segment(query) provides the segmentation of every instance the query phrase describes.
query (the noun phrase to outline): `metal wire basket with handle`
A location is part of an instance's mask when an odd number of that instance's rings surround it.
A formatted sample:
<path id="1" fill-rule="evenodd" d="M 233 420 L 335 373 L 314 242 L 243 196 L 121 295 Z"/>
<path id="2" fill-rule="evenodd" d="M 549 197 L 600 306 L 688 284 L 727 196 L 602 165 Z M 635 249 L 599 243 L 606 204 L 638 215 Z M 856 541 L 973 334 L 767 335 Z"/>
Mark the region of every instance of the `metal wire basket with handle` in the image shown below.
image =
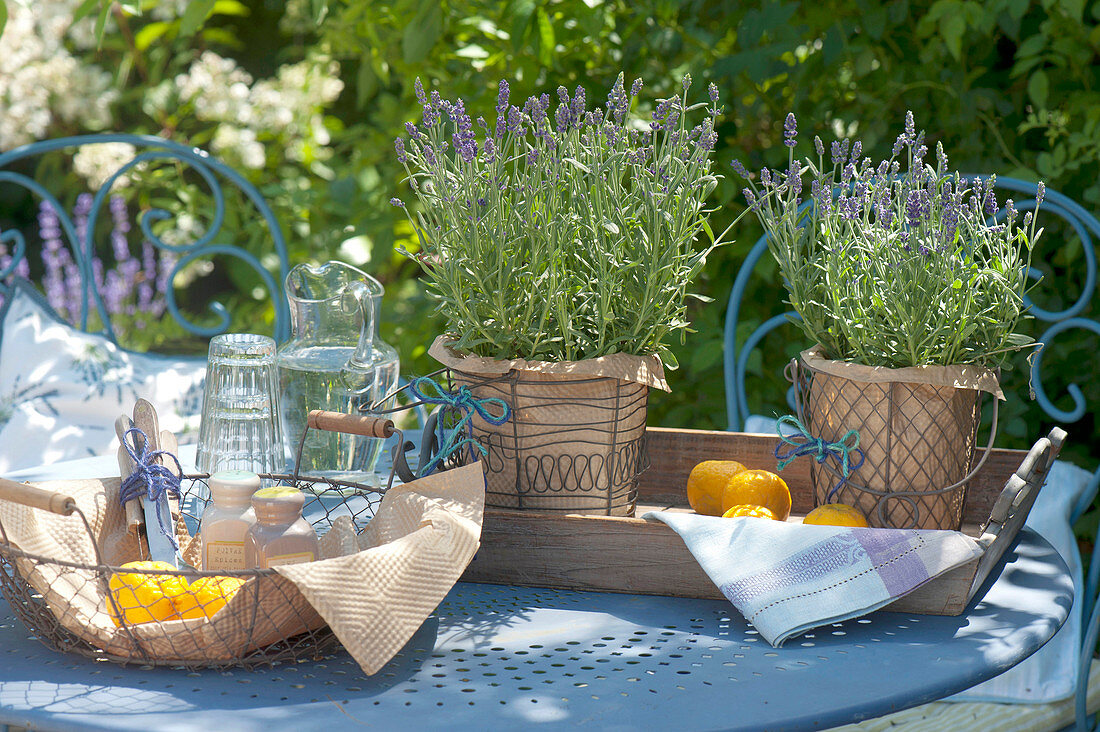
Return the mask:
<path id="1" fill-rule="evenodd" d="M 275 569 L 217 571 L 122 565 L 148 557 L 141 539 L 129 531 L 124 508 L 118 501 L 119 477 L 26 484 L 0 479 L 0 589 L 14 612 L 37 638 L 52 648 L 116 662 L 193 667 L 251 666 L 320 658 L 337 649 L 339 641 L 298 587 Z M 322 557 L 343 555 L 360 550 L 362 535 L 376 514 L 388 487 L 375 488 L 351 482 L 300 475 L 264 474 L 260 478 L 296 488 L 306 494 L 303 514 L 319 536 Z M 198 565 L 198 541 L 202 513 L 209 501 L 208 474 L 183 475 L 180 486 L 179 515 L 173 517 L 183 562 Z M 395 434 L 402 445 L 403 436 L 388 419 L 311 411 L 307 428 L 347 432 L 385 439 Z M 395 458 L 402 459 L 405 451 L 395 451 Z"/>

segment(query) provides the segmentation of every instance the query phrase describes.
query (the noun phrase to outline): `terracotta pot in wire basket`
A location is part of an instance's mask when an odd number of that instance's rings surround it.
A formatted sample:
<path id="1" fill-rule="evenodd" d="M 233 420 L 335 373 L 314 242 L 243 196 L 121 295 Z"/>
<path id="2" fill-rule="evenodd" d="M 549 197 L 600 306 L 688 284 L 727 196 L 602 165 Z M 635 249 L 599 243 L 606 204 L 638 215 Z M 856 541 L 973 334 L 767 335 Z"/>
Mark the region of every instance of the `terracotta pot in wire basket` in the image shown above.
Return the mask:
<path id="1" fill-rule="evenodd" d="M 817 346 L 791 362 L 787 375 L 795 387 L 798 417 L 813 438 L 838 443 L 852 430 L 858 432 L 864 463 L 845 480 L 837 470 L 826 462 L 811 462 L 811 476 L 816 504 L 843 503 L 857 507 L 874 527 L 959 530 L 967 484 L 988 457 L 997 431 L 997 400 L 1004 398 L 995 372 L 976 366 L 933 366 L 893 369 L 828 360 Z M 994 400 L 993 419 L 988 443 L 979 455 L 977 445 L 983 391 Z"/>
<path id="2" fill-rule="evenodd" d="M 480 468 L 472 466 L 435 474 L 409 484 L 383 488 L 303 475 L 261 474 L 260 479 L 296 487 L 306 495 L 303 513 L 319 535 L 320 555 L 315 561 L 263 569 L 199 571 L 201 516 L 209 500 L 208 474 L 182 476 L 175 530 L 182 562 L 179 569 L 121 566 L 149 556 L 140 535 L 132 532 L 119 499 L 119 477 L 22 484 L 0 478 L 0 589 L 14 612 L 35 636 L 51 648 L 115 662 L 195 668 L 267 665 L 320 659 L 344 646 L 368 675 L 377 671 L 400 649 L 453 586 L 477 550 L 480 535 L 483 482 Z M 401 433 L 387 420 L 313 411 L 308 426 L 380 437 Z M 402 597 L 399 607 L 384 602 L 391 597 Z"/>
<path id="3" fill-rule="evenodd" d="M 480 418 L 469 421 L 472 437 L 486 450 L 482 462 L 486 478 L 486 506 L 507 509 L 628 516 L 634 514 L 638 477 L 646 467 L 645 430 L 649 388 L 668 390 L 659 358 L 616 354 L 584 361 L 551 363 L 518 359 L 506 361 L 464 355 L 451 349 L 447 337 L 439 337 L 428 352 L 447 368 L 453 390 L 466 387 L 476 399 L 500 399 L 510 408 L 510 419 L 498 425 Z"/>

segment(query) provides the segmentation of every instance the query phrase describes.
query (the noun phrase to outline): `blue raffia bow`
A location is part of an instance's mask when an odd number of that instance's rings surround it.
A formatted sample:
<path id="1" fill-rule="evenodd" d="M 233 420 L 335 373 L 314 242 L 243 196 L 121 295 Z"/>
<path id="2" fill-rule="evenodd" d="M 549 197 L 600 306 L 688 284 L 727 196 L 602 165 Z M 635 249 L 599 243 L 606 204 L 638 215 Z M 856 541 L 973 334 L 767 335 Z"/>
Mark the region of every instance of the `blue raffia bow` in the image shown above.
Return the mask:
<path id="1" fill-rule="evenodd" d="M 837 442 L 828 442 L 824 439 L 812 437 L 802 423 L 793 416 L 786 415 L 776 420 L 776 430 L 780 439 L 774 450 L 774 455 L 778 461 L 777 470 L 782 470 L 798 457 L 809 455 L 822 465 L 830 457 L 840 462 L 842 479 L 829 491 L 825 503 L 830 503 L 841 487 L 846 484 L 851 472 L 861 467 L 865 459 L 864 453 L 859 447 L 860 438 L 857 430 L 850 430 Z M 781 429 L 784 424 L 795 428 L 795 434 L 785 435 Z M 858 462 L 851 464 L 850 453 L 858 453 Z M 784 444 L 791 446 L 789 450 L 783 451 Z"/>
<path id="2" fill-rule="evenodd" d="M 147 435 L 138 428 L 134 427 L 127 430 L 123 437 L 123 444 L 134 465 L 133 472 L 121 483 L 119 495 L 120 504 L 124 504 L 131 500 L 140 499 L 147 495 L 155 505 L 162 496 L 178 496 L 183 471 L 177 458 L 170 452 L 163 450 L 149 451 Z M 157 509 L 156 513 L 160 530 L 169 540 L 175 550 L 179 551 L 179 545 L 173 529 L 165 525 L 161 511 Z M 175 474 L 166 466 L 156 461 L 163 455 L 170 457 L 176 466 Z M 140 451 L 135 450 L 133 444 L 139 437 L 142 447 Z M 130 440 L 125 438 L 132 435 L 135 437 Z"/>
<path id="3" fill-rule="evenodd" d="M 459 412 L 463 415 L 449 432 L 443 430 L 440 424 L 441 441 L 439 450 L 432 460 L 419 471 L 419 477 L 423 477 L 432 473 L 448 456 L 468 444 L 473 458 L 475 447 L 484 458 L 488 450 L 473 437 L 471 420 L 475 414 L 491 425 L 500 426 L 507 422 L 511 416 L 510 406 L 502 399 L 492 397 L 476 399 L 467 386 L 461 386 L 453 392 L 444 389 L 429 377 L 416 377 L 410 384 L 410 391 L 416 399 L 425 403 L 445 406 Z M 498 416 L 489 411 L 488 406 L 498 406 L 502 413 Z M 455 437 L 463 433 L 467 436 L 460 440 Z M 435 394 L 428 394 L 429 387 Z"/>

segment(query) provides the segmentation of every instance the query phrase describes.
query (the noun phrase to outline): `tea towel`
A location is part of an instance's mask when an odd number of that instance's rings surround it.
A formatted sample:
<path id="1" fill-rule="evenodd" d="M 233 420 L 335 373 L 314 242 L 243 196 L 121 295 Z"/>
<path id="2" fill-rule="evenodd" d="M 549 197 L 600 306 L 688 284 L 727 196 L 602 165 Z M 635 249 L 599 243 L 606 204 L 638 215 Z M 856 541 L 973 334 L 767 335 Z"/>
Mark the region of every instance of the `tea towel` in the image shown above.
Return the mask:
<path id="1" fill-rule="evenodd" d="M 813 628 L 864 615 L 905 595 L 939 575 L 982 555 L 977 541 L 954 531 L 849 528 L 819 525 L 803 525 L 750 517 L 728 519 L 690 514 L 648 512 L 642 518 L 663 521 L 676 531 L 716 586 L 769 643 L 776 647 Z"/>

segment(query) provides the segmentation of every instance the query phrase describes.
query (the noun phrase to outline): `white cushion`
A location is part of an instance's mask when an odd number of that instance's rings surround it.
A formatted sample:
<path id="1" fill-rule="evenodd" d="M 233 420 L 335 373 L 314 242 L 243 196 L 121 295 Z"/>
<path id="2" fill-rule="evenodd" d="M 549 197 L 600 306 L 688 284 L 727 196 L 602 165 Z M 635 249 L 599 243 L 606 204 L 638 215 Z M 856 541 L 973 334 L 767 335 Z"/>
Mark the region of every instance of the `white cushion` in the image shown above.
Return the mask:
<path id="1" fill-rule="evenodd" d="M 112 454 L 118 445 L 113 426 L 117 415 L 131 412 L 137 398 L 149 399 L 157 408 L 162 428 L 183 436 L 197 433 L 206 359 L 137 354 L 122 350 L 103 335 L 83 333 L 61 320 L 31 285 L 17 280 L 0 318 L 0 471 L 0 475 L 22 468 L 92 455 Z"/>

